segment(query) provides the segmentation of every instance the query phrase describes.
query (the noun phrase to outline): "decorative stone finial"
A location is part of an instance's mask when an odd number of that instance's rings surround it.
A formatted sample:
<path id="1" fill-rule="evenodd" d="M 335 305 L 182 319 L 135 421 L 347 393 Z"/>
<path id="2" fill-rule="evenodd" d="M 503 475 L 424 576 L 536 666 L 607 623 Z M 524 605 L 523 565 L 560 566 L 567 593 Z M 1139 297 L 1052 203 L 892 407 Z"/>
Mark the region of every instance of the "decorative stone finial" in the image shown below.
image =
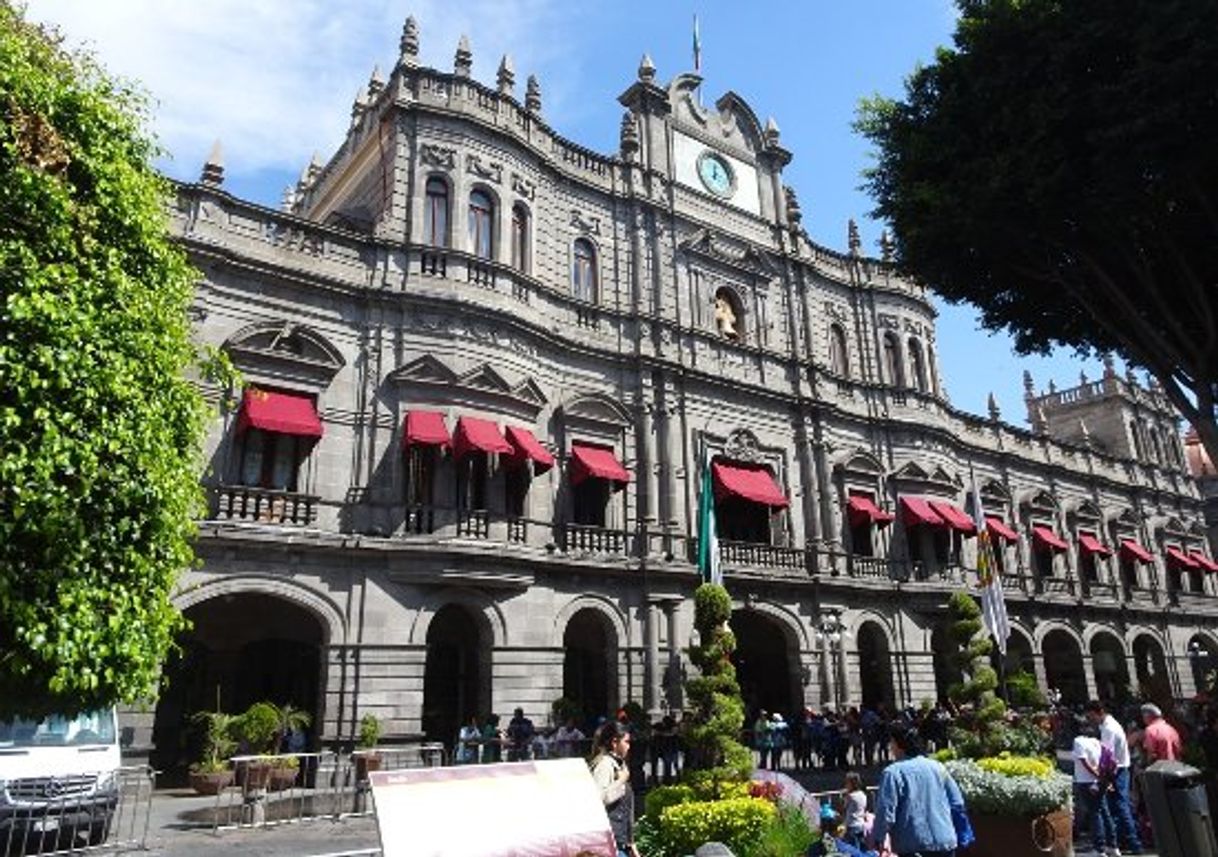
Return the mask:
<path id="1" fill-rule="evenodd" d="M 1146 385 L 1149 390 L 1153 392 L 1160 392 L 1162 388 L 1157 378 L 1147 371 L 1146 381 Z"/>
<path id="2" fill-rule="evenodd" d="M 498 93 L 508 96 L 512 95 L 515 83 L 515 78 L 514 65 L 510 54 L 504 54 L 499 65 L 497 76 Z"/>
<path id="3" fill-rule="evenodd" d="M 861 240 L 857 224 L 855 220 L 852 218 L 848 220 L 848 247 L 850 255 L 855 256 L 859 256 L 861 251 Z"/>
<path id="4" fill-rule="evenodd" d="M 367 98 L 365 90 L 361 89 L 356 92 L 351 109 L 351 120 L 350 127 L 353 129 L 359 125 L 361 119 L 367 108 Z"/>
<path id="5" fill-rule="evenodd" d="M 766 145 L 778 145 L 780 138 L 780 130 L 776 122 L 773 117 L 768 117 L 764 132 Z"/>
<path id="6" fill-rule="evenodd" d="M 399 64 L 409 67 L 417 66 L 419 50 L 419 30 L 417 22 L 413 16 L 409 16 L 405 22 L 400 41 L 400 49 Z"/>
<path id="7" fill-rule="evenodd" d="M 639 81 L 646 83 L 652 83 L 656 75 L 656 68 L 652 59 L 646 52 L 642 57 L 637 72 Z"/>
<path id="8" fill-rule="evenodd" d="M 1127 364 L 1125 370 L 1125 379 L 1127 384 L 1132 388 L 1136 388 L 1138 385 L 1138 380 L 1132 366 Z"/>
<path id="9" fill-rule="evenodd" d="M 996 422 L 1000 420 L 1001 414 L 999 407 L 993 392 L 989 392 L 987 399 L 987 406 L 989 415 L 991 420 Z"/>
<path id="10" fill-rule="evenodd" d="M 368 100 L 369 104 L 385 87 L 385 82 L 378 64 L 374 66 L 367 87 Z"/>
<path id="11" fill-rule="evenodd" d="M 1080 369 L 1079 380 L 1080 378 L 1080 385 L 1085 386 L 1089 383 L 1089 379 L 1084 369 Z"/>
<path id="12" fill-rule="evenodd" d="M 221 141 L 216 139 L 202 168 L 200 183 L 213 187 L 219 187 L 223 184 L 224 176 L 224 167 Z"/>
<path id="13" fill-rule="evenodd" d="M 286 212 L 291 212 L 294 208 L 298 199 L 296 189 L 290 185 L 284 188 L 282 198 L 281 209 Z"/>
<path id="14" fill-rule="evenodd" d="M 623 113 L 620 132 L 620 148 L 624 159 L 632 162 L 640 147 L 637 124 L 634 114 L 628 110 Z"/>
<path id="15" fill-rule="evenodd" d="M 540 85 L 535 75 L 529 75 L 526 84 L 526 90 L 525 107 L 528 112 L 536 114 L 540 114 L 542 107 Z"/>
<path id="16" fill-rule="evenodd" d="M 1054 394 L 1058 391 L 1055 383 L 1051 378 L 1048 385 L 1048 390 L 1049 394 Z"/>
<path id="17" fill-rule="evenodd" d="M 1035 431 L 1042 434 L 1047 431 L 1047 418 L 1042 404 L 1038 402 L 1035 407 L 1035 418 L 1033 427 Z"/>
<path id="18" fill-rule="evenodd" d="M 878 243 L 883 261 L 891 261 L 895 250 L 895 246 L 890 234 L 886 228 L 881 233 Z"/>
<path id="19" fill-rule="evenodd" d="M 799 204 L 795 190 L 789 186 L 784 186 L 788 221 L 792 226 L 796 226 L 802 222 L 802 211 Z"/>
<path id="20" fill-rule="evenodd" d="M 472 52 L 467 35 L 462 34 L 457 47 L 454 60 L 454 75 L 461 78 L 470 78 L 472 69 Z"/>
<path id="21" fill-rule="evenodd" d="M 305 187 L 311 187 L 322 171 L 322 164 L 318 152 L 314 151 L 310 161 L 302 174 L 302 182 Z"/>
<path id="22" fill-rule="evenodd" d="M 1103 376 L 1105 380 L 1111 379 L 1116 377 L 1115 362 L 1113 355 L 1109 352 L 1105 352 L 1102 356 L 1102 360 L 1104 369 Z"/>

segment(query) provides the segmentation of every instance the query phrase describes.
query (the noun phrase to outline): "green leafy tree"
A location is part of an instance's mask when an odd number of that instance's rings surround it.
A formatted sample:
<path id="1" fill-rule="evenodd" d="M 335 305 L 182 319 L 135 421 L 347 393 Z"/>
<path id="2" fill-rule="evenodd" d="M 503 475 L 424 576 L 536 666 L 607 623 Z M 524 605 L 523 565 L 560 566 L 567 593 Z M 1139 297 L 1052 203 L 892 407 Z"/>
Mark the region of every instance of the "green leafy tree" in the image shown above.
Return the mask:
<path id="1" fill-rule="evenodd" d="M 971 706 L 971 715 L 967 720 L 976 736 L 984 743 L 992 737 L 992 733 L 1000 731 L 1007 705 L 995 693 L 998 683 L 998 676 L 988 660 L 993 644 L 983 626 L 980 608 L 974 598 L 965 592 L 957 592 L 950 597 L 948 607 L 948 635 L 957 650 L 952 655 L 954 665 L 964 679 L 949 689 L 949 696 L 954 702 Z"/>
<path id="2" fill-rule="evenodd" d="M 744 721 L 744 706 L 731 657 L 736 647 L 735 637 L 727 624 L 731 611 L 730 596 L 722 585 L 704 583 L 695 591 L 695 626 L 699 634 L 699 645 L 690 648 L 690 657 L 700 674 L 686 681 L 686 691 L 692 710 L 686 737 L 690 751 L 687 780 L 702 796 L 717 798 L 722 796 L 724 784 L 746 781 L 752 769 L 751 753 L 738 740 Z"/>
<path id="3" fill-rule="evenodd" d="M 0 2 L 0 260 L 3 303 L 0 307 L 0 643 L 0 716 L 74 710 L 150 697 L 156 690 L 161 663 L 183 621 L 168 599 L 178 574 L 195 561 L 191 542 L 201 506 L 199 449 L 207 410 L 186 372 L 197 364 L 186 313 L 196 276 L 167 235 L 168 184 L 149 166 L 155 147 L 142 129 L 142 97 L 105 74 L 89 57 L 65 52 L 57 36 L 29 23 L 8 2 Z"/>
<path id="4" fill-rule="evenodd" d="M 1218 32 L 1218 1 L 1204 0 L 958 0 L 960 15 L 952 47 L 940 49 L 933 63 L 913 71 L 902 100 L 874 99 L 863 104 L 857 126 L 878 148 L 877 164 L 865 176 L 879 216 L 892 223 L 897 263 L 950 301 L 978 305 L 985 328 L 1010 331 L 1022 353 L 1042 352 L 1056 345 L 1117 353 L 1152 372 L 1174 405 L 1193 423 L 1210 454 L 1218 461 L 1218 148 L 1212 144 L 1218 132 L 1218 39 L 1198 35 Z"/>

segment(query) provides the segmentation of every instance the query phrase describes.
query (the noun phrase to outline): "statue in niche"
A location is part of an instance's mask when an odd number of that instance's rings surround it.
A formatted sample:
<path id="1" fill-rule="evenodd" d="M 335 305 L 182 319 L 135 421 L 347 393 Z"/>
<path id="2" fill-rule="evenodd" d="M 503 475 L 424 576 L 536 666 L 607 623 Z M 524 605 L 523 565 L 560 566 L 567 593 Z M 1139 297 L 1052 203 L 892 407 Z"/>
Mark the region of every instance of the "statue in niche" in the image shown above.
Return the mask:
<path id="1" fill-rule="evenodd" d="M 714 298 L 714 318 L 718 332 L 724 337 L 732 339 L 739 339 L 739 333 L 737 329 L 738 319 L 737 314 L 730 299 L 721 291 Z"/>

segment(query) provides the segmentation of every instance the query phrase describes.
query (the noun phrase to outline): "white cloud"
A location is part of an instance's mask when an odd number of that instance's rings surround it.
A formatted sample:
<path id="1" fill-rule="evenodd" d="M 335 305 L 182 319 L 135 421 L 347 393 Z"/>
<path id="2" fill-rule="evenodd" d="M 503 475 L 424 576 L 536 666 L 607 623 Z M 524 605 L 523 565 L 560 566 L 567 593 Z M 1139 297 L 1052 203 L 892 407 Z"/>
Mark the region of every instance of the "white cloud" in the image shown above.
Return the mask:
<path id="1" fill-rule="evenodd" d="M 214 139 L 222 139 L 227 172 L 233 176 L 269 170 L 299 170 L 316 149 L 325 157 L 343 140 L 355 92 L 366 84 L 374 63 L 387 75 L 397 58 L 399 37 L 406 15 L 412 12 L 420 23 L 423 64 L 449 70 L 460 33 L 468 33 L 473 46 L 475 78 L 492 84 L 501 54 L 512 53 L 516 65 L 518 94 L 523 97 L 524 80 L 533 68 L 541 73 L 544 90 L 546 69 L 563 69 L 576 27 L 556 0 L 414 0 L 412 8 L 382 0 L 335 4 L 324 0 L 195 0 L 186 3 L 157 0 L 29 0 L 29 18 L 58 25 L 71 44 L 89 47 L 111 72 L 142 82 L 155 100 L 153 129 L 172 156 L 165 170 L 177 178 L 194 178 Z M 546 92 L 546 114 L 553 120 L 563 107 L 556 92 Z"/>

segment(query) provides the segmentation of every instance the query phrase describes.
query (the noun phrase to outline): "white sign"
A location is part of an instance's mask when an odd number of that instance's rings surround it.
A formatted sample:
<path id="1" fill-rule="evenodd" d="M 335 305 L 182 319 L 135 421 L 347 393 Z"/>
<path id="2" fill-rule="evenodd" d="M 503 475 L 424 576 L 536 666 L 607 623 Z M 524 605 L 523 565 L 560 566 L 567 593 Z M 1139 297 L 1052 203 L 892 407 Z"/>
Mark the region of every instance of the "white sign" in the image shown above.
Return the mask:
<path id="1" fill-rule="evenodd" d="M 585 762 L 579 759 L 412 769 L 369 773 L 384 857 L 613 857 L 616 853 L 605 809 Z"/>

